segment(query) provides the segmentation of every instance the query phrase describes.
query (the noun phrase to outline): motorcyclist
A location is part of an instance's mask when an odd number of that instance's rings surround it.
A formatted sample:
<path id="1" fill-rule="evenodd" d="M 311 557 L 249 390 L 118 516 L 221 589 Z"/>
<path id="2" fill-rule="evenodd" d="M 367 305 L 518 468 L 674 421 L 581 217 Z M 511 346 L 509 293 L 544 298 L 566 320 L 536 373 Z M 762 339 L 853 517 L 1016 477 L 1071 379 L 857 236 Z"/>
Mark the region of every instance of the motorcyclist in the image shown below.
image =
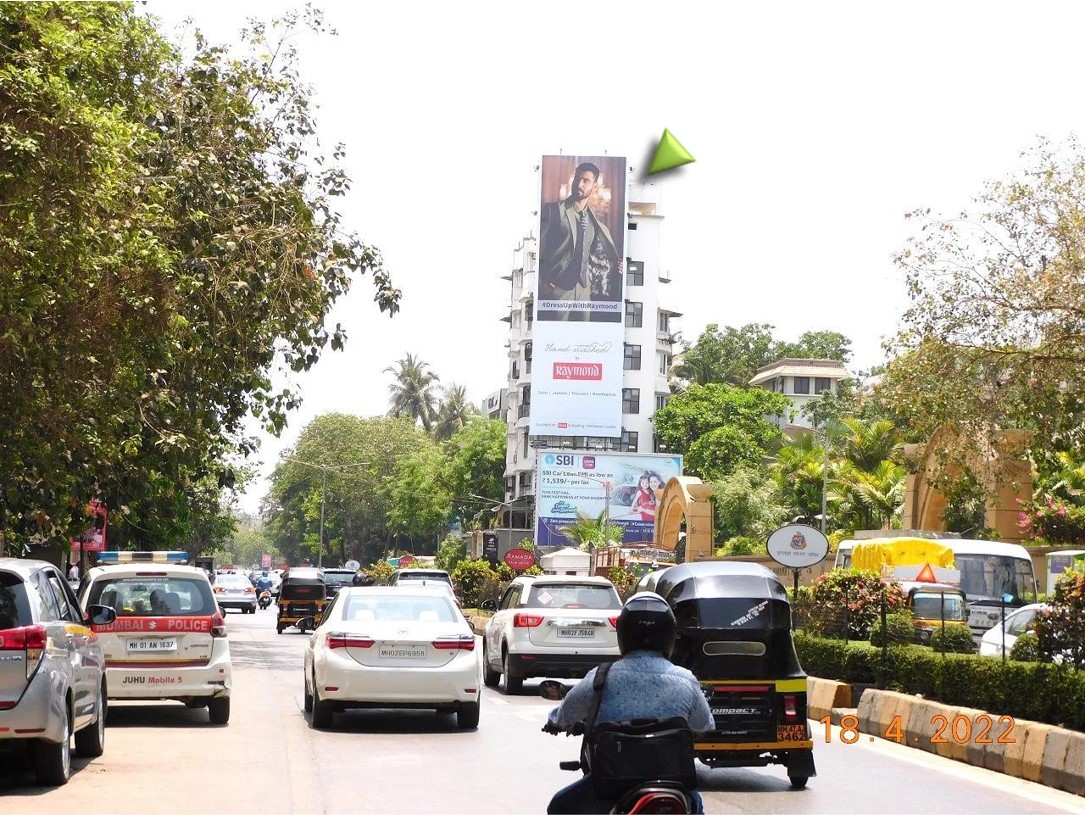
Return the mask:
<path id="1" fill-rule="evenodd" d="M 256 586 L 258 594 L 266 590 L 270 592 L 274 585 L 274 583 L 271 578 L 268 571 L 264 570 L 259 578 L 258 578 Z"/>
<path id="2" fill-rule="evenodd" d="M 638 592 L 624 604 L 616 624 L 619 649 L 622 656 L 609 669 L 596 718 L 596 722 L 621 722 L 635 719 L 683 717 L 694 733 L 703 733 L 715 727 L 712 713 L 698 681 L 691 672 L 670 662 L 676 631 L 675 616 L 664 599 L 653 592 Z M 597 669 L 592 669 L 565 697 L 561 705 L 550 712 L 544 731 L 555 734 L 567 731 L 587 718 L 594 694 L 592 685 Z M 602 800 L 596 793 L 589 775 L 585 775 L 553 796 L 547 813 L 596 813 L 609 811 L 617 800 Z M 695 812 L 703 811 L 700 796 L 694 791 Z"/>

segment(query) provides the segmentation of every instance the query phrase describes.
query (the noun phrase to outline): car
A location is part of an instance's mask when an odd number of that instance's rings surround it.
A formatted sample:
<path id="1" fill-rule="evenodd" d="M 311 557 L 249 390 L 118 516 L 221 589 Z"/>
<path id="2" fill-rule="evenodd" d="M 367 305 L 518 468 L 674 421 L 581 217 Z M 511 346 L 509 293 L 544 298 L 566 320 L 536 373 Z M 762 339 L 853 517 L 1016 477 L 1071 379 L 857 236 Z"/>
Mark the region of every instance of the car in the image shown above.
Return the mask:
<path id="1" fill-rule="evenodd" d="M 207 707 L 210 723 L 223 726 L 229 722 L 232 667 L 226 623 L 205 570 L 184 564 L 187 557 L 184 552 L 115 552 L 110 564 L 89 570 L 79 598 L 84 611 L 100 604 L 115 609 L 117 619 L 107 624 L 94 623 L 93 628 L 102 642 L 110 700 L 176 700 L 193 709 Z"/>
<path id="2" fill-rule="evenodd" d="M 438 580 L 406 581 L 397 585 L 397 587 L 408 591 L 421 591 L 432 592 L 450 597 L 462 614 L 462 603 L 450 585 L 442 580 Z"/>
<path id="3" fill-rule="evenodd" d="M 331 599 L 343 586 L 351 586 L 357 570 L 330 568 L 324 568 L 324 578 L 326 585 L 327 598 Z"/>
<path id="4" fill-rule="evenodd" d="M 388 584 L 393 586 L 412 581 L 442 581 L 446 583 L 455 590 L 450 574 L 444 570 L 420 568 L 397 569 L 391 577 Z"/>
<path id="5" fill-rule="evenodd" d="M 255 613 L 257 608 L 257 595 L 256 590 L 249 578 L 239 573 L 219 574 L 213 586 L 213 593 L 218 604 L 223 611 L 232 608 L 238 608 L 244 613 Z"/>
<path id="6" fill-rule="evenodd" d="M 334 714 L 352 708 L 434 709 L 439 713 L 456 713 L 459 728 L 470 729 L 478 727 L 481 695 L 481 667 L 472 630 L 449 596 L 429 590 L 418 590 L 402 587 L 344 587 L 335 595 L 309 639 L 303 657 L 304 707 L 311 715 L 314 729 L 331 728 Z"/>
<path id="7" fill-rule="evenodd" d="M 1028 633 L 1037 614 L 1048 607 L 1044 604 L 1037 603 L 1026 605 L 1007 614 L 1005 620 L 1005 633 L 1004 642 L 1005 652 L 1008 656 L 1018 636 Z M 979 655 L 1000 657 L 1003 653 L 1003 626 L 1001 622 L 984 633 L 980 640 L 979 649 Z"/>
<path id="8" fill-rule="evenodd" d="M 76 755 L 91 758 L 103 755 L 108 697 L 108 682 L 101 643 L 91 627 L 92 621 L 106 625 L 116 618 L 113 610 L 94 605 L 88 609 L 89 617 L 85 616 L 64 574 L 52 564 L 42 560 L 0 557 L 0 744 L 17 740 L 28 744 L 37 783 L 47 786 L 65 785 L 71 776 L 71 742 L 74 734 Z"/>
<path id="9" fill-rule="evenodd" d="M 481 608 L 494 612 L 484 629 L 482 657 L 484 684 L 489 687 L 497 687 L 503 674 L 506 694 L 518 694 L 526 677 L 580 678 L 597 665 L 619 658 L 616 623 L 623 604 L 613 584 L 604 577 L 576 576 L 519 576 L 512 581 L 498 602 L 490 600 L 483 603 Z"/>

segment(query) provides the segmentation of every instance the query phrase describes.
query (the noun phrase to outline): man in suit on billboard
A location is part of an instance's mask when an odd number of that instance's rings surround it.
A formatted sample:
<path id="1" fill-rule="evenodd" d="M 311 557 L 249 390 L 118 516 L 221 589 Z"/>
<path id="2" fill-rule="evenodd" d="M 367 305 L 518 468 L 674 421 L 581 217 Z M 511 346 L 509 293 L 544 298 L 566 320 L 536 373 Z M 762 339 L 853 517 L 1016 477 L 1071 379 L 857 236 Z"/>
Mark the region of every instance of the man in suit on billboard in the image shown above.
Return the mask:
<path id="1" fill-rule="evenodd" d="M 588 204 L 598 185 L 601 173 L 597 165 L 586 162 L 576 167 L 571 194 L 562 201 L 542 204 L 541 219 L 539 300 L 619 302 L 622 295 L 622 278 L 623 262 L 607 226 L 601 222 Z M 559 312 L 549 319 L 619 322 L 622 316 L 620 311 L 599 312 L 573 308 Z M 539 314 L 540 320 L 549 318 L 545 311 Z"/>

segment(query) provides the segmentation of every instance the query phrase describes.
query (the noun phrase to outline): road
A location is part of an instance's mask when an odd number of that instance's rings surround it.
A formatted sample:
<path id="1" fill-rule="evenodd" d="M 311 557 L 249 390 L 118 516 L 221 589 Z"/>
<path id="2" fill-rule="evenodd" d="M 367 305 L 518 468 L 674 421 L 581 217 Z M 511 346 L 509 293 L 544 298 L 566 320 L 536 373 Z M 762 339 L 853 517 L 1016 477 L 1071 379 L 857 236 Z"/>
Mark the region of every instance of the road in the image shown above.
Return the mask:
<path id="1" fill-rule="evenodd" d="M 190 815 L 195 812 L 278 814 L 384 812 L 488 813 L 543 812 L 552 792 L 576 777 L 558 768 L 558 761 L 577 757 L 578 741 L 539 732 L 550 704 L 533 693 L 536 683 L 525 683 L 525 694 L 507 698 L 497 690 L 485 689 L 479 730 L 459 731 L 454 718 L 425 712 L 357 711 L 336 715 L 334 731 L 313 731 L 302 709 L 301 659 L 306 637 L 291 630 L 279 637 L 274 630 L 274 608 L 250 616 L 230 611 L 228 619 L 234 667 L 232 714 L 228 727 L 211 727 L 205 710 L 191 711 L 176 703 L 115 703 L 111 709 L 105 755 L 90 762 L 73 758 L 74 773 L 67 787 L 45 790 L 34 787 L 31 769 L 21 753 L 0 754 L 0 811 L 11 813 Z M 698 770 L 708 813 L 953 813 L 963 815 L 1002 813 L 1078 813 L 1085 807 L 1082 798 L 880 740 L 842 744 L 839 731 L 813 723 L 818 774 L 804 791 L 791 790 L 782 767 Z"/>

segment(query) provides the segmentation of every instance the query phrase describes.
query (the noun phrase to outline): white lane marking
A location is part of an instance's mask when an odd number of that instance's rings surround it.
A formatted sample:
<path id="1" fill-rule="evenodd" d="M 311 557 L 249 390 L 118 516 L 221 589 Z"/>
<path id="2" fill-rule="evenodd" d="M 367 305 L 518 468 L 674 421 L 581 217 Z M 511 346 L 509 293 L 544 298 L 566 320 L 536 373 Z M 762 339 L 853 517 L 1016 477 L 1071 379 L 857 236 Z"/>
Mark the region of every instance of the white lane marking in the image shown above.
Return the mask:
<path id="1" fill-rule="evenodd" d="M 899 744 L 877 737 L 870 741 L 870 734 L 861 734 L 857 744 L 886 756 L 989 788 L 996 788 L 1004 792 L 1032 802 L 1060 809 L 1076 814 L 1081 812 L 1081 798 L 1073 794 L 1034 782 L 990 770 L 927 752 L 920 748 Z M 839 741 L 839 726 L 831 725 L 835 741 Z M 812 726 L 824 727 L 824 723 L 816 722 Z"/>
<path id="2" fill-rule="evenodd" d="M 487 697 L 490 703 L 500 705 L 506 705 L 511 704 L 507 700 L 497 697 Z"/>
<path id="3" fill-rule="evenodd" d="M 542 715 L 528 712 L 517 712 L 516 716 L 524 720 L 531 722 L 543 721 L 547 718 L 547 714 L 543 711 Z"/>

